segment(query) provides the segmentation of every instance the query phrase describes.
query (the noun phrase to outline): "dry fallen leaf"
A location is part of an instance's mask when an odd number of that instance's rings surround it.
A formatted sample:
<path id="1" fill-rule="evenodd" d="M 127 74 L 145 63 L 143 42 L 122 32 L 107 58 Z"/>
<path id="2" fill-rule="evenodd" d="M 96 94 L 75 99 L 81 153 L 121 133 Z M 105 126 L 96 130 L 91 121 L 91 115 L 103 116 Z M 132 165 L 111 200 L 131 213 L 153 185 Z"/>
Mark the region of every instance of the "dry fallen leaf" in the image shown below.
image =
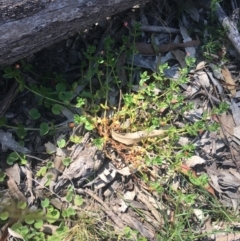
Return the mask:
<path id="1" fill-rule="evenodd" d="M 190 167 L 193 167 L 199 164 L 202 164 L 206 162 L 204 159 L 198 156 L 195 155 L 191 157 L 186 160 L 186 165 Z"/>
<path id="2" fill-rule="evenodd" d="M 207 88 L 209 88 L 210 84 L 210 82 L 207 74 L 205 74 L 207 73 L 203 71 L 199 71 L 196 73 L 196 77 L 199 83 L 203 86 Z"/>
<path id="3" fill-rule="evenodd" d="M 227 89 L 232 93 L 230 94 L 234 97 L 236 94 L 236 88 L 234 80 L 233 80 L 230 72 L 224 65 L 222 68 L 222 73 L 224 77 L 225 81 L 227 85 Z"/>
<path id="4" fill-rule="evenodd" d="M 239 234 L 235 233 L 220 233 L 216 235 L 216 237 L 215 241 L 232 241 L 239 240 L 240 236 Z"/>
<path id="5" fill-rule="evenodd" d="M 11 237 L 24 240 L 23 236 L 19 233 L 18 233 L 10 228 L 8 228 L 8 231 Z"/>
<path id="6" fill-rule="evenodd" d="M 9 177 L 9 178 L 7 182 L 7 183 L 9 190 L 10 195 L 17 200 L 21 201 L 26 202 L 27 200 L 25 196 L 23 194 L 19 189 L 16 183 L 13 178 Z"/>
<path id="7" fill-rule="evenodd" d="M 149 132 L 147 131 L 141 131 L 130 133 L 116 133 L 116 132 L 112 130 L 111 135 L 112 133 L 112 138 L 117 141 L 126 145 L 130 145 L 135 144 L 146 138 L 155 137 L 157 137 L 162 135 L 167 132 L 165 131 L 167 130 L 154 130 Z"/>
<path id="8" fill-rule="evenodd" d="M 196 70 L 200 70 L 206 67 L 206 62 L 204 61 L 202 61 L 198 63 L 195 70 L 198 71 Z"/>
<path id="9" fill-rule="evenodd" d="M 181 68 L 185 68 L 186 66 L 185 59 L 186 55 L 185 52 L 182 51 L 178 49 L 174 50 L 171 51 L 171 52 L 175 57 L 179 63 L 181 67 Z"/>

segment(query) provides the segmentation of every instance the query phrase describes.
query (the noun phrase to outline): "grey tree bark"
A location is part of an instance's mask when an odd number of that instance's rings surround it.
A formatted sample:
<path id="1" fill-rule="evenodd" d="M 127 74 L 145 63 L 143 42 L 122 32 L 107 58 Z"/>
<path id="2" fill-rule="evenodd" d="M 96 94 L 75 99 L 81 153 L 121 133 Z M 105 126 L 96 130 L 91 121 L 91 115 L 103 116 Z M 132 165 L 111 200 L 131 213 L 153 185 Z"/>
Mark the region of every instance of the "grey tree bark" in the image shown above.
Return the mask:
<path id="1" fill-rule="evenodd" d="M 149 0 L 0 0 L 0 66 L 11 64 L 18 60 L 53 44 L 72 35 L 77 32 L 85 29 L 100 20 L 138 4 L 146 2 Z"/>

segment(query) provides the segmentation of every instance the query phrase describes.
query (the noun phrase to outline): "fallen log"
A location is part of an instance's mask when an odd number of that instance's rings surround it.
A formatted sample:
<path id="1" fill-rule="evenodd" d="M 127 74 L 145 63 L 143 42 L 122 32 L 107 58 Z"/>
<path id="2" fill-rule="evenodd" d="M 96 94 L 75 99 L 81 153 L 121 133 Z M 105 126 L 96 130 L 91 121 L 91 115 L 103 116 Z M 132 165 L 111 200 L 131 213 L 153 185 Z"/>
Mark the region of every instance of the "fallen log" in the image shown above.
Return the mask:
<path id="1" fill-rule="evenodd" d="M 62 40 L 72 35 L 77 32 L 85 29 L 95 23 L 107 17 L 115 14 L 132 7 L 137 4 L 142 4 L 148 1 L 146 0 L 71 0 L 26 0 L 22 1 L 16 0 L 0 0 L 0 66 L 8 65 L 31 54 Z"/>

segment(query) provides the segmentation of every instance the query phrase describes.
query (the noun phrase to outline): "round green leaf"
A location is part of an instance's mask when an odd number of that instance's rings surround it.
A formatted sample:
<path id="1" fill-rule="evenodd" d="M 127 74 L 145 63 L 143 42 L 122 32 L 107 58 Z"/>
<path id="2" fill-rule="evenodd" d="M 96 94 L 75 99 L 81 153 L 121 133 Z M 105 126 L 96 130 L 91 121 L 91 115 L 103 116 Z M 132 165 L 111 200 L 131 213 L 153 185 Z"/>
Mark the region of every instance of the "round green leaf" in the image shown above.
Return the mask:
<path id="1" fill-rule="evenodd" d="M 75 205 L 80 206 L 82 205 L 84 201 L 83 198 L 79 195 L 75 195 L 74 202 Z"/>
<path id="2" fill-rule="evenodd" d="M 23 226 L 19 229 L 21 234 L 26 235 L 29 233 L 29 228 L 27 226 Z"/>
<path id="3" fill-rule="evenodd" d="M 54 177 L 53 174 L 49 173 L 48 173 L 46 177 L 47 177 L 48 180 L 50 180 Z"/>
<path id="4" fill-rule="evenodd" d="M 4 116 L 2 117 L 0 117 L 0 127 L 4 126 L 6 123 L 7 118 Z"/>
<path id="5" fill-rule="evenodd" d="M 58 220 L 60 216 L 60 212 L 59 211 L 55 209 L 56 210 L 51 211 L 53 212 L 47 214 L 47 220 L 49 223 L 53 223 Z"/>
<path id="6" fill-rule="evenodd" d="M 7 161 L 7 162 L 10 166 L 11 165 L 16 161 L 20 158 L 19 157 L 17 153 L 13 152 L 8 156 Z"/>
<path id="7" fill-rule="evenodd" d="M 24 217 L 24 221 L 28 224 L 33 224 L 35 220 L 34 217 L 34 215 L 32 214 L 28 214 Z"/>
<path id="8" fill-rule="evenodd" d="M 27 207 L 27 203 L 22 201 L 19 201 L 17 204 L 17 208 L 22 210 L 26 208 Z"/>
<path id="9" fill-rule="evenodd" d="M 62 221 L 56 230 L 56 233 L 60 235 L 61 234 L 63 234 L 69 230 L 70 229 L 66 226 L 65 225 Z"/>
<path id="10" fill-rule="evenodd" d="M 68 216 L 71 216 L 76 214 L 76 211 L 71 207 L 70 206 L 67 210 Z"/>
<path id="11" fill-rule="evenodd" d="M 20 127 L 19 125 L 19 127 L 16 131 L 17 136 L 21 139 L 23 139 L 27 134 L 26 130 L 24 128 L 22 124 Z"/>
<path id="12" fill-rule="evenodd" d="M 4 172 L 0 171 L 0 182 L 3 182 L 5 177 L 6 177 L 6 174 Z"/>
<path id="13" fill-rule="evenodd" d="M 72 83 L 72 90 L 74 90 L 78 87 L 78 83 L 76 81 Z"/>
<path id="14" fill-rule="evenodd" d="M 48 168 L 53 168 L 54 166 L 53 162 L 48 162 L 46 165 L 47 168 L 50 169 Z"/>
<path id="15" fill-rule="evenodd" d="M 66 167 L 70 165 L 71 161 L 72 161 L 70 157 L 66 158 L 64 158 L 62 162 L 63 162 L 63 163 Z"/>
<path id="16" fill-rule="evenodd" d="M 59 83 L 56 85 L 56 89 L 59 93 L 61 91 L 65 91 L 66 89 L 66 85 L 63 83 Z"/>
<path id="17" fill-rule="evenodd" d="M 92 123 L 88 122 L 86 122 L 85 125 L 85 129 L 89 131 L 93 130 L 94 129 L 94 125 Z"/>
<path id="18" fill-rule="evenodd" d="M 50 212 L 54 211 L 54 207 L 51 205 L 50 205 L 47 207 L 48 213 L 52 213 Z"/>
<path id="19" fill-rule="evenodd" d="M 43 225 L 43 221 L 41 220 L 39 220 L 34 223 L 34 227 L 37 229 L 40 229 Z"/>
<path id="20" fill-rule="evenodd" d="M 57 141 L 57 144 L 59 148 L 63 148 L 66 144 L 66 141 L 64 139 L 60 139 L 62 140 Z"/>
<path id="21" fill-rule="evenodd" d="M 4 220 L 8 219 L 9 215 L 10 214 L 6 211 L 4 211 L 0 213 L 0 219 L 3 220 Z"/>
<path id="22" fill-rule="evenodd" d="M 11 228 L 12 230 L 16 231 L 22 228 L 23 225 L 20 223 L 14 223 Z"/>
<path id="23" fill-rule="evenodd" d="M 60 100 L 64 101 L 68 101 L 68 100 L 72 99 L 73 95 L 74 94 L 70 91 L 60 91 L 58 96 Z"/>
<path id="24" fill-rule="evenodd" d="M 47 168 L 48 167 L 44 166 L 40 168 L 40 169 L 36 174 L 38 177 L 43 176 L 46 174 Z"/>
<path id="25" fill-rule="evenodd" d="M 67 210 L 64 209 L 64 211 L 63 209 L 61 215 L 62 213 L 62 217 L 67 218 L 65 217 L 69 217 L 68 216 Z"/>
<path id="26" fill-rule="evenodd" d="M 41 206 L 44 208 L 48 207 L 50 202 L 48 198 L 45 199 L 41 201 Z"/>
<path id="27" fill-rule="evenodd" d="M 46 135 L 49 131 L 49 127 L 47 123 L 44 122 L 40 124 L 40 134 L 41 136 Z"/>
<path id="28" fill-rule="evenodd" d="M 73 197 L 73 193 L 72 192 L 68 192 L 66 196 L 66 200 L 69 202 L 71 202 Z"/>
<path id="29" fill-rule="evenodd" d="M 39 119 L 41 116 L 41 115 L 37 109 L 36 108 L 32 108 L 29 112 L 30 116 L 35 120 Z"/>
<path id="30" fill-rule="evenodd" d="M 52 113 L 56 115 L 59 115 L 60 114 L 62 109 L 63 109 L 63 106 L 59 105 L 60 104 L 57 104 L 53 105 L 52 109 Z"/>
<path id="31" fill-rule="evenodd" d="M 21 166 L 22 165 L 26 165 L 28 162 L 26 158 L 21 158 L 20 161 Z"/>

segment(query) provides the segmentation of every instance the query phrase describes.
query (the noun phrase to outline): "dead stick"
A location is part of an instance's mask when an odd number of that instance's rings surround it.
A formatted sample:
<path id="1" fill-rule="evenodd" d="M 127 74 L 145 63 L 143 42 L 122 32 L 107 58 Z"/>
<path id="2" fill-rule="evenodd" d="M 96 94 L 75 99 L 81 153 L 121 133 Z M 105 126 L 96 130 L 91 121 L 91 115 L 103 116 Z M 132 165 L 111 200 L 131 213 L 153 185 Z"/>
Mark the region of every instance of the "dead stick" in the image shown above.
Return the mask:
<path id="1" fill-rule="evenodd" d="M 143 54 L 147 54 L 154 55 L 160 53 L 168 52 L 178 48 L 183 48 L 195 46 L 200 44 L 200 41 L 198 40 L 194 40 L 192 41 L 191 41 L 183 43 L 173 43 L 157 45 L 156 48 L 156 53 L 154 50 L 152 45 L 150 44 L 136 42 L 135 45 L 138 51 L 138 53 Z"/>
<path id="2" fill-rule="evenodd" d="M 123 229 L 125 226 L 122 222 L 120 218 L 115 214 L 114 213 L 105 203 L 90 190 L 84 190 L 85 193 L 92 197 L 104 207 L 103 211 L 108 215 L 117 226 L 121 229 Z"/>

